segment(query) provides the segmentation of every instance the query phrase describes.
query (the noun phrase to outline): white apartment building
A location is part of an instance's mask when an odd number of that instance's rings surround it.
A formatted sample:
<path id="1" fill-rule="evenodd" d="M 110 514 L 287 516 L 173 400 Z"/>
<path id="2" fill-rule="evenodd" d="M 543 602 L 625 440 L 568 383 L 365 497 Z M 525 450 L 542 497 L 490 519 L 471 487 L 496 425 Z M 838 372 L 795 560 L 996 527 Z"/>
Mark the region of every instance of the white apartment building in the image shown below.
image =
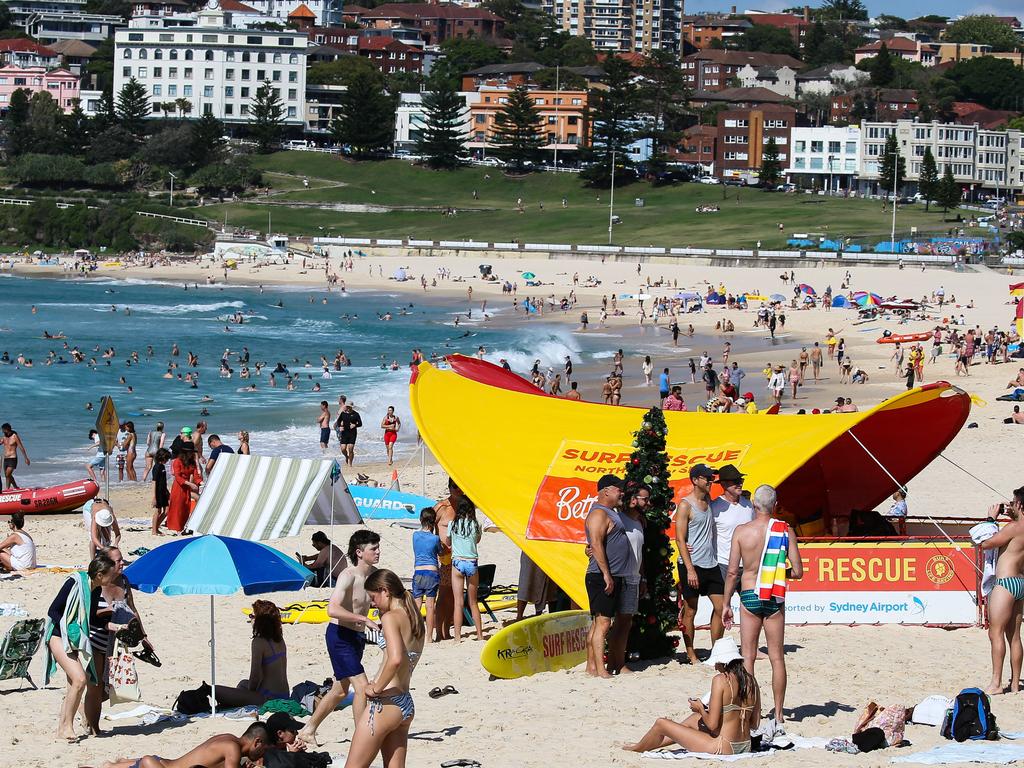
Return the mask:
<path id="1" fill-rule="evenodd" d="M 893 122 L 863 122 L 861 126 L 861 157 L 859 173 L 861 188 L 867 191 L 876 186 L 888 136 L 895 132 L 900 153 L 906 163 L 906 182 L 918 181 L 925 150 L 930 147 L 940 176 L 944 174 L 947 166 L 951 169 L 954 179 L 972 191 L 977 189 L 996 190 L 1024 185 L 1024 170 L 1022 166 L 1022 132 L 1017 130 L 988 130 L 976 126 L 900 120 Z"/>
<path id="2" fill-rule="evenodd" d="M 396 152 L 415 153 L 417 142 L 420 138 L 426 124 L 426 116 L 421 93 L 402 93 L 396 111 L 396 118 L 394 148 Z M 470 111 L 471 106 L 480 102 L 482 94 L 474 91 L 458 92 L 466 105 L 464 130 L 467 141 L 467 147 L 472 131 L 472 119 Z"/>
<path id="3" fill-rule="evenodd" d="M 231 27 L 224 11 L 217 6 L 200 11 L 196 27 L 150 28 L 146 26 L 130 26 L 115 33 L 114 92 L 118 91 L 133 77 L 148 90 L 155 114 L 160 104 L 182 98 L 191 102 L 193 115 L 209 113 L 226 122 L 248 122 L 250 106 L 258 88 L 266 82 L 270 83 L 282 101 L 286 123 L 300 125 L 304 122 L 307 35 L 293 31 L 242 30 Z"/>
<path id="4" fill-rule="evenodd" d="M 835 191 L 853 188 L 860 165 L 860 128 L 855 126 L 842 127 L 830 126 L 816 127 L 794 127 L 791 131 L 790 163 L 785 172 L 790 181 L 799 187 Z"/>
<path id="5" fill-rule="evenodd" d="M 542 0 L 541 8 L 554 17 L 559 28 L 574 35 L 586 37 L 598 51 L 631 52 L 646 53 L 659 49 L 679 51 L 680 23 L 684 5 L 683 0 Z"/>

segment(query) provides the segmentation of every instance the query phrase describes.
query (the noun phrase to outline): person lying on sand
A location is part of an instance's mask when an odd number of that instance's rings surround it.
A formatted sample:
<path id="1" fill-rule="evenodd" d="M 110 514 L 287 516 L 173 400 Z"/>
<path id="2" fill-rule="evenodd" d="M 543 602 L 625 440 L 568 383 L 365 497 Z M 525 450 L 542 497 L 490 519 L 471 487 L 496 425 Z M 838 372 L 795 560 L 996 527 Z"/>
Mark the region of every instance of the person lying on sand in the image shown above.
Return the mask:
<path id="1" fill-rule="evenodd" d="M 261 759 L 270 740 L 268 729 L 263 722 L 257 721 L 248 727 L 241 737 L 236 737 L 230 734 L 221 734 L 212 737 L 177 759 L 165 759 L 151 754 L 135 759 L 124 759 L 106 763 L 102 768 L 194 768 L 199 765 L 205 768 L 240 768 L 243 757 L 254 762 Z"/>

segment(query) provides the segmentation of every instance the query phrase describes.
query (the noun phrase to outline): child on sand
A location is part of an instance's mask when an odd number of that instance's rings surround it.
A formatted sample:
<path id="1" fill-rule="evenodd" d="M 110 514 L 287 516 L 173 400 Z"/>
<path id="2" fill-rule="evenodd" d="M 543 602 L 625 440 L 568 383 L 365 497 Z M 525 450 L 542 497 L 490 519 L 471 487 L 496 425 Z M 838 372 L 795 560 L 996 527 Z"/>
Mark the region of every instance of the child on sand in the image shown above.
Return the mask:
<path id="1" fill-rule="evenodd" d="M 468 594 L 468 603 L 475 626 L 477 639 L 483 641 L 482 621 L 477 600 L 477 594 L 479 582 L 478 561 L 478 544 L 481 538 L 482 531 L 475 515 L 475 507 L 469 499 L 463 497 L 458 504 L 455 518 L 448 525 L 444 543 L 451 548 L 452 558 L 452 590 L 455 604 L 454 615 L 454 638 L 457 643 L 461 640 L 461 629 L 463 621 L 464 589 Z"/>
<path id="2" fill-rule="evenodd" d="M 164 448 L 160 448 L 155 453 L 152 471 L 154 494 L 153 502 L 152 535 L 163 535 L 160 528 L 166 517 L 170 498 L 167 482 L 166 465 L 170 458 L 170 452 Z"/>
<path id="3" fill-rule="evenodd" d="M 435 605 L 440 583 L 439 561 L 438 557 L 441 550 L 441 541 L 436 531 L 436 513 L 433 507 L 425 507 L 420 514 L 421 529 L 413 533 L 414 569 L 412 584 L 412 596 L 418 605 L 426 604 L 425 620 L 427 643 L 432 642 L 434 625 Z"/>

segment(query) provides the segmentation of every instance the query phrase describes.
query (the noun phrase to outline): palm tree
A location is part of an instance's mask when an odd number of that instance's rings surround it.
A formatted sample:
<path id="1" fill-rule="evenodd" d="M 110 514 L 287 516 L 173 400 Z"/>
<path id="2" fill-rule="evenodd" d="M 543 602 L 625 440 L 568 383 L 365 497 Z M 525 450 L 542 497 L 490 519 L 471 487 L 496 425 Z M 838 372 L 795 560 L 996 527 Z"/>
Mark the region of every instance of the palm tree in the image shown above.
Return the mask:
<path id="1" fill-rule="evenodd" d="M 192 103 L 187 98 L 177 98 L 174 103 L 178 111 L 179 115 L 190 114 L 192 110 Z"/>
<path id="2" fill-rule="evenodd" d="M 176 110 L 176 105 L 174 101 L 165 101 L 160 104 L 160 108 L 163 113 L 165 117 Z"/>

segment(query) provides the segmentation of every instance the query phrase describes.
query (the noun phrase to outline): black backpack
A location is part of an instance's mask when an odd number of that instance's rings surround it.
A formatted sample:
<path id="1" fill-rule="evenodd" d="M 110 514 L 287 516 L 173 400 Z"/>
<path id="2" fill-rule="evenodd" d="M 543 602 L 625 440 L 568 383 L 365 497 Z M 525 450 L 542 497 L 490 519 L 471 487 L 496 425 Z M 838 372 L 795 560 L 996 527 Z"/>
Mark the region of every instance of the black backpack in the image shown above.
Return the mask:
<path id="1" fill-rule="evenodd" d="M 940 732 L 943 737 L 960 742 L 968 740 L 998 740 L 998 729 L 995 716 L 991 710 L 989 696 L 978 688 L 968 688 L 963 690 L 956 696 L 952 708 L 947 711 Z"/>
<path id="2" fill-rule="evenodd" d="M 212 690 L 210 685 L 203 681 L 202 685 L 196 689 L 181 691 L 175 701 L 173 707 L 174 710 L 185 715 L 195 715 L 201 713 L 210 711 L 210 698 Z"/>

